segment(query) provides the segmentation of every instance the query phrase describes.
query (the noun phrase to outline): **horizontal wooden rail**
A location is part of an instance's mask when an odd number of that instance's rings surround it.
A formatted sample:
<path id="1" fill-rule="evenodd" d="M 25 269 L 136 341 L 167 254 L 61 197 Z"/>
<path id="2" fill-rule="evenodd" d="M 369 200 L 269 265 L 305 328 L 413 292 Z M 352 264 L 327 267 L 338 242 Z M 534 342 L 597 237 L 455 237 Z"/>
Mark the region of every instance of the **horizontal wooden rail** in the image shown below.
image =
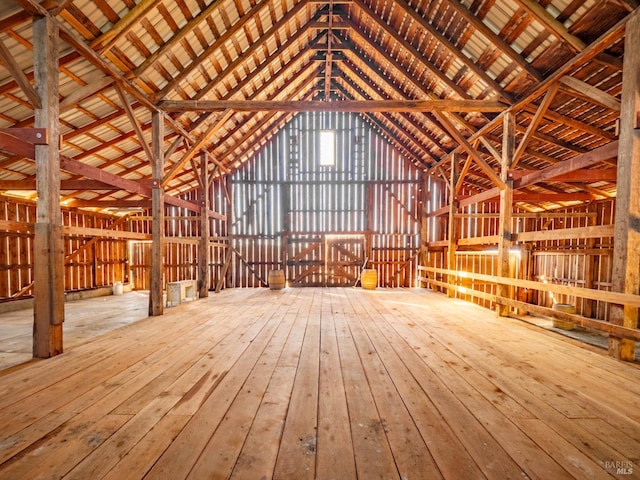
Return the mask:
<path id="1" fill-rule="evenodd" d="M 418 271 L 424 271 L 463 278 L 467 278 L 487 281 L 499 284 L 533 289 L 555 293 L 568 295 L 622 305 L 626 305 L 640 308 L 640 295 L 633 295 L 616 292 L 609 292 L 579 287 L 575 287 L 534 281 L 508 278 L 504 277 L 452 270 L 442 268 L 418 266 Z M 423 281 L 431 281 L 429 278 Z"/>
<path id="2" fill-rule="evenodd" d="M 617 325 L 604 321 L 585 317 L 577 314 L 573 314 L 562 312 L 546 307 L 540 306 L 502 297 L 496 297 L 497 303 L 528 311 L 528 312 L 540 315 L 551 316 L 562 320 L 566 320 L 572 322 L 577 325 L 607 333 L 620 338 L 625 338 L 636 341 L 640 341 L 640 330 Z"/>
<path id="3" fill-rule="evenodd" d="M 589 318 L 576 314 L 567 313 L 549 308 L 479 291 L 460 285 L 456 285 L 426 277 L 419 276 L 417 280 L 448 289 L 452 289 L 464 295 L 475 297 L 522 310 L 534 314 L 556 318 L 572 322 L 577 325 L 606 333 L 620 338 L 624 338 L 640 342 L 640 330 L 617 325 L 601 320 Z M 460 272 L 430 267 L 418 266 L 419 270 L 437 273 L 445 273 L 453 275 Z M 541 282 L 527 282 L 541 285 L 540 290 L 550 291 L 549 286 L 556 287 L 560 285 L 545 284 Z M 480 274 L 456 275 L 461 278 L 479 279 L 476 277 L 490 277 Z M 502 277 L 495 277 L 505 281 L 496 282 L 510 285 L 515 284 Z M 632 297 L 632 300 L 638 301 L 637 296 L 618 294 L 628 297 Z M 518 317 L 522 320 L 531 323 L 526 318 Z M 578 289 L 592 291 L 591 289 Z M 585 296 L 582 298 L 590 298 Z"/>

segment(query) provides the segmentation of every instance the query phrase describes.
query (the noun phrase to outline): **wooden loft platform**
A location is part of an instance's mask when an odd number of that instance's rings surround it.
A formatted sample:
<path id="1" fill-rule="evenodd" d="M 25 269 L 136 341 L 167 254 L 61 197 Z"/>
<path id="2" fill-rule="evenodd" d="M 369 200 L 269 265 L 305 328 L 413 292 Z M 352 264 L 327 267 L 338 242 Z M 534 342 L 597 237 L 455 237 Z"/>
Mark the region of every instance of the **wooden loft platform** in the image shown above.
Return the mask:
<path id="1" fill-rule="evenodd" d="M 637 364 L 620 362 L 598 351 L 513 319 L 500 318 L 486 309 L 422 289 L 288 288 L 277 292 L 266 289 L 228 289 L 208 298 L 169 309 L 163 314 L 111 331 L 50 360 L 34 361 L 0 374 L 0 478 L 130 479 L 233 478 L 314 478 L 497 479 L 514 478 L 593 479 L 638 478 L 640 464 L 640 369 Z"/>

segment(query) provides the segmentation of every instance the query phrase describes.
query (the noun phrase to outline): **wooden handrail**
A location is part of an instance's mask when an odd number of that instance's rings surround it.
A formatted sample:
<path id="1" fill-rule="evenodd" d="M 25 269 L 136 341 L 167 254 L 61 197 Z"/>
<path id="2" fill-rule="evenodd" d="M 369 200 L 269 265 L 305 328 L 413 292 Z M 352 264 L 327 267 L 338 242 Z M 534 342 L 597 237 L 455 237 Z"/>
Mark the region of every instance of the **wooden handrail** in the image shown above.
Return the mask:
<path id="1" fill-rule="evenodd" d="M 573 296 L 622 305 L 626 305 L 640 308 L 640 295 L 633 295 L 616 292 L 609 292 L 579 287 L 568 286 L 527 280 L 515 279 L 504 277 L 452 270 L 442 268 L 418 266 L 418 271 L 425 271 L 463 278 L 468 278 L 487 281 L 499 284 L 532 289 Z"/>

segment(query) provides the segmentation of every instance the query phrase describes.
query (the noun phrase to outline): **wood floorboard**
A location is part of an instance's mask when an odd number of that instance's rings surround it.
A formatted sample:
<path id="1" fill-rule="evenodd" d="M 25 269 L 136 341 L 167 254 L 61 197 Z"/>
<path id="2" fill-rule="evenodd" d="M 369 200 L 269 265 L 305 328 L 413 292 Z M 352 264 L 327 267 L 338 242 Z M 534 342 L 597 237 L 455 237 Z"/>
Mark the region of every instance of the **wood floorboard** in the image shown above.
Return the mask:
<path id="1" fill-rule="evenodd" d="M 97 320 L 101 333 L 79 340 L 60 357 L 14 366 L 0 373 L 0 480 L 9 479 L 289 479 L 562 479 L 640 479 L 640 366 L 616 361 L 603 352 L 514 319 L 496 317 L 493 312 L 425 290 L 333 288 L 300 288 L 275 291 L 264 289 L 232 289 L 166 310 L 164 315 L 110 328 L 105 320 Z"/>

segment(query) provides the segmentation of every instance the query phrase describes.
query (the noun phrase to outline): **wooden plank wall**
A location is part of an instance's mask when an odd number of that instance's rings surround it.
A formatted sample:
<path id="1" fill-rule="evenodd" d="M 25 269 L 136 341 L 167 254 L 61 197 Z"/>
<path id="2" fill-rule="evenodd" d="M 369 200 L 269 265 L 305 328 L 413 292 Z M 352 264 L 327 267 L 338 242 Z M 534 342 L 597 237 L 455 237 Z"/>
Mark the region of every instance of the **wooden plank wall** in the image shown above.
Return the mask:
<path id="1" fill-rule="evenodd" d="M 613 237 L 595 239 L 581 239 L 571 238 L 539 242 L 533 254 L 535 279 L 549 283 L 590 288 L 607 291 L 611 291 L 612 258 L 613 252 Z M 584 227 L 592 225 L 612 225 L 614 215 L 615 201 L 596 202 L 592 207 L 585 207 L 562 210 L 568 215 L 564 218 L 544 219 L 531 219 L 532 230 Z M 536 304 L 549 307 L 554 303 L 569 303 L 575 305 L 579 313 L 588 316 L 608 320 L 609 304 L 604 302 L 584 300 L 570 296 L 552 295 L 538 295 Z"/>
<path id="2" fill-rule="evenodd" d="M 515 244 L 511 262 L 513 278 L 611 291 L 613 238 L 581 238 L 569 235 L 565 238 Z M 456 270 L 487 275 L 497 275 L 497 248 L 491 237 L 497 233 L 498 217 L 499 210 L 497 200 L 466 206 L 460 209 L 461 215 L 458 220 L 460 238 L 456 256 Z M 532 232 L 605 225 L 612 225 L 615 203 L 614 199 L 600 201 L 576 207 L 558 208 L 535 215 L 524 209 L 515 209 L 512 232 L 517 233 Z M 609 303 L 517 288 L 514 292 L 514 298 L 541 306 L 550 307 L 555 303 L 569 303 L 575 305 L 580 315 L 608 321 Z M 426 266 L 441 268 L 446 268 L 446 246 L 447 232 L 446 215 L 428 217 L 427 253 L 424 257 Z M 465 291 L 457 290 L 454 296 L 490 308 L 495 308 L 493 302 L 481 296 L 474 296 L 473 291 L 496 294 L 496 284 L 469 279 L 458 279 L 458 284 L 469 289 Z M 432 212 L 447 206 L 446 186 L 438 177 L 432 176 L 427 179 L 426 184 L 430 194 L 427 209 Z M 440 292 L 445 292 L 446 275 L 432 273 L 433 282 L 427 282 L 426 286 Z M 470 192 L 460 192 L 464 195 Z"/>
<path id="3" fill-rule="evenodd" d="M 165 206 L 165 242 L 163 246 L 164 270 L 164 283 L 187 279 L 197 279 L 197 242 L 200 235 L 200 218 L 198 214 L 185 208 L 169 205 Z M 221 274 L 224 263 L 228 241 L 226 221 L 210 217 L 209 276 L 209 285 L 215 287 Z M 135 289 L 145 290 L 149 288 L 150 241 L 131 241 L 131 276 Z M 210 203 L 212 210 L 223 215 L 228 215 L 229 208 L 222 185 L 223 180 L 218 178 L 213 181 L 210 190 Z M 146 211 L 131 217 L 131 231 L 139 233 L 151 233 L 151 218 Z M 198 204 L 198 194 L 195 190 L 184 193 L 180 198 Z"/>
<path id="4" fill-rule="evenodd" d="M 33 281 L 33 262 L 32 258 L 33 246 L 33 234 L 25 232 L 10 232 L 0 231 L 0 298 L 4 299 L 12 296 Z M 27 205 L 10 200 L 0 198 L 0 218 L 14 222 L 35 222 L 36 214 L 35 204 Z"/>
<path id="5" fill-rule="evenodd" d="M 6 301 L 31 295 L 30 285 L 33 281 L 33 232 L 30 226 L 35 220 L 36 207 L 34 203 L 8 197 L 0 197 L 0 220 L 14 222 L 12 228 L 0 228 L 0 300 Z M 85 246 L 93 237 L 89 234 L 79 233 L 65 234 L 64 241 L 65 264 L 64 281 L 65 291 L 76 291 L 111 285 L 116 281 L 128 282 L 129 278 L 127 241 L 123 239 L 100 238 Z M 112 225 L 119 217 L 80 211 L 63 207 L 62 214 L 63 225 L 67 227 L 110 229 Z M 117 230 L 125 230 L 129 227 L 125 224 L 117 226 Z"/>
<path id="6" fill-rule="evenodd" d="M 419 170 L 407 162 L 383 139 L 376 135 L 359 115 L 340 113 L 307 113 L 295 116 L 269 145 L 233 175 L 234 203 L 233 244 L 240 254 L 234 265 L 234 286 L 261 286 L 271 270 L 285 267 L 288 280 L 299 286 L 350 285 L 357 280 L 359 262 L 377 270 L 380 286 L 415 286 L 418 247 L 422 180 Z M 322 128 L 336 131 L 336 163 L 333 167 L 320 165 L 318 137 Z M 336 244 L 334 235 L 353 235 L 350 245 L 343 237 L 340 247 Z M 358 236 L 364 236 L 364 259 L 360 252 Z"/>

